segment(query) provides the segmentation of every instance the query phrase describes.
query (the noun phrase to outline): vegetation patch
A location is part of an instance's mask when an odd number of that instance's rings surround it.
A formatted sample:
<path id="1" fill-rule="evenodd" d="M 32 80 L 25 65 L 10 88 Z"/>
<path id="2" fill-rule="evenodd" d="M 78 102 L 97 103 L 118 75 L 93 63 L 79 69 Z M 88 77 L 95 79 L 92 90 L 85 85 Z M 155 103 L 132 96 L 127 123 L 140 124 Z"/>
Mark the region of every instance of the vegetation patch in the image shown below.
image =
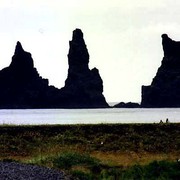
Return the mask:
<path id="1" fill-rule="evenodd" d="M 9 161 L 15 161 L 36 164 L 57 169 L 63 169 L 68 173 L 80 179 L 102 179 L 106 180 L 123 179 L 175 179 L 179 176 L 179 165 L 176 159 L 180 159 L 180 123 L 170 123 L 168 124 L 110 124 L 88 125 L 52 125 L 30 126 L 14 126 L 9 125 L 0 126 L 0 160 Z"/>

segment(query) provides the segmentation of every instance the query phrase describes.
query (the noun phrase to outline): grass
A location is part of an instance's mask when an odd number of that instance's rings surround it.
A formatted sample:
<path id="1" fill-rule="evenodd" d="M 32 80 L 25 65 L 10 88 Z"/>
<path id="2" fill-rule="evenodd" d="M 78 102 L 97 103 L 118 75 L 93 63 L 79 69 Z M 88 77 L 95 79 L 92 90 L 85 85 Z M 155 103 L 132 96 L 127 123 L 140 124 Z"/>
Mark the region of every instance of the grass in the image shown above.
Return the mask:
<path id="1" fill-rule="evenodd" d="M 160 161 L 153 161 L 153 162 L 147 165 L 143 166 L 139 165 L 135 165 L 126 170 L 120 174 L 122 179 L 130 179 L 151 180 L 167 180 L 176 179 L 178 180 L 180 177 L 180 164 L 176 162 Z"/>
<path id="2" fill-rule="evenodd" d="M 180 159 L 180 123 L 170 123 L 168 124 L 111 124 L 89 125 L 55 125 L 27 126 L 22 126 L 6 125 L 0 126 L 0 160 L 14 160 L 22 162 L 42 165 L 53 168 L 62 169 L 76 177 L 83 179 L 111 179 L 115 178 L 126 179 L 133 179 L 133 171 L 137 174 L 142 175 L 140 179 L 147 179 L 148 168 L 152 162 L 156 162 L 152 166 L 165 164 L 165 166 L 172 167 L 171 169 L 178 173 L 176 159 Z M 165 173 L 160 180 L 169 176 Z M 169 171 L 168 174 L 178 174 Z"/>

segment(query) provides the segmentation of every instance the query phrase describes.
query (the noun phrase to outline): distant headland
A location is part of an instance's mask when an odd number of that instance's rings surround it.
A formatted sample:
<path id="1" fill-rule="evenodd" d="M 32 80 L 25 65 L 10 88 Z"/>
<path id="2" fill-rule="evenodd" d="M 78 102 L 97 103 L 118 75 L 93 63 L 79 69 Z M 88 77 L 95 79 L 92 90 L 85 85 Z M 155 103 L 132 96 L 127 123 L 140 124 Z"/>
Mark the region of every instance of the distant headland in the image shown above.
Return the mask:
<path id="1" fill-rule="evenodd" d="M 90 70 L 88 65 L 89 63 L 89 54 L 84 41 L 82 31 L 79 29 L 75 29 L 73 33 L 72 41 L 69 42 L 70 50 L 69 48 L 68 61 L 69 67 L 68 72 L 68 76 L 65 82 L 65 86 L 63 88 L 59 89 L 53 86 L 49 86 L 49 83 L 47 79 L 43 79 L 39 74 L 37 70 L 34 66 L 34 63 L 30 53 L 23 50 L 21 43 L 17 42 L 14 55 L 13 55 L 11 64 L 5 68 L 0 71 L 0 109 L 7 109 L 42 108 L 105 108 L 109 107 L 103 95 L 103 82 L 100 76 L 98 69 L 94 68 L 95 69 Z"/>
<path id="2" fill-rule="evenodd" d="M 164 34 L 160 37 L 162 37 L 162 43 L 164 54 L 164 55 L 161 66 L 159 67 L 156 75 L 153 79 L 151 85 L 147 86 L 142 86 L 142 99 L 140 104 L 130 102 L 126 103 L 122 102 L 113 106 L 116 108 L 155 108 L 176 107 L 180 107 L 180 42 L 177 42 L 169 38 L 167 34 Z"/>
<path id="3" fill-rule="evenodd" d="M 164 56 L 161 65 L 158 70 L 156 76 L 154 77 L 150 86 L 142 86 L 142 98 L 141 107 L 149 108 L 153 108 L 174 107 L 180 107 L 180 42 L 175 41 L 169 38 L 167 34 L 163 34 L 162 37 L 162 43 L 164 54 Z"/>

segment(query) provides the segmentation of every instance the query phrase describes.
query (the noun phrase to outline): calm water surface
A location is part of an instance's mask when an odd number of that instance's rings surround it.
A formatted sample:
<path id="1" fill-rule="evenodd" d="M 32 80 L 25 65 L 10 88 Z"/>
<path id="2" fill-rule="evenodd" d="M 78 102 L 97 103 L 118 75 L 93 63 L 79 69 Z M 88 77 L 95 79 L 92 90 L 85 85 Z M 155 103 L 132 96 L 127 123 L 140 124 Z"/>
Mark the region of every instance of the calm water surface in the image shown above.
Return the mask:
<path id="1" fill-rule="evenodd" d="M 0 110 L 0 124 L 57 124 L 86 124 L 109 123 L 157 123 L 161 120 L 165 121 L 167 117 L 170 122 L 180 122 L 180 108 L 172 108 L 150 109 L 121 109 L 111 108 L 109 109 L 37 109 L 15 110 Z"/>

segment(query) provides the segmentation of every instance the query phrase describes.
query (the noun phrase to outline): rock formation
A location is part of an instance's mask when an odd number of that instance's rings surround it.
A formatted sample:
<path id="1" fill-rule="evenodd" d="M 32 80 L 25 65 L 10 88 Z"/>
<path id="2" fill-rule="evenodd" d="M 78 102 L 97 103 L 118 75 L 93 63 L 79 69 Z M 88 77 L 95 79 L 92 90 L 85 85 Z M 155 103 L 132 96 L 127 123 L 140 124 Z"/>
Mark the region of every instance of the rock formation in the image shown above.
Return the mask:
<path id="1" fill-rule="evenodd" d="M 37 71 L 34 67 L 33 60 L 30 53 L 24 51 L 19 41 L 17 43 L 14 55 L 12 58 L 12 61 L 9 67 L 5 68 L 4 69 L 0 71 L 0 108 L 31 108 L 33 107 L 38 108 L 40 104 L 42 104 L 43 99 L 40 98 L 44 95 L 45 90 L 48 88 L 48 80 L 44 79 L 42 79 L 39 75 Z"/>
<path id="2" fill-rule="evenodd" d="M 150 86 L 142 86 L 142 99 L 141 106 L 144 107 L 151 107 L 153 108 L 158 107 L 156 108 L 163 107 L 180 107 L 180 42 L 177 42 L 169 38 L 167 34 L 163 34 L 162 37 L 162 44 L 164 53 L 164 57 L 161 65 L 157 72 L 157 73 L 152 82 Z"/>
<path id="3" fill-rule="evenodd" d="M 132 102 L 124 103 L 125 102 L 121 102 L 113 106 L 115 108 L 140 108 L 140 104 Z"/>
<path id="4" fill-rule="evenodd" d="M 22 47 L 20 42 L 17 43 L 13 57 L 10 66 L 5 68 L 0 71 L 0 108 L 66 108 L 95 108 L 108 107 L 108 106 L 102 93 L 103 91 L 103 87 L 102 80 L 97 69 L 89 70 L 88 64 L 89 62 L 89 56 L 83 37 L 83 33 L 78 29 L 73 32 L 73 39 L 70 43 L 70 48 L 68 58 L 69 64 L 68 77 L 65 83 L 65 87 L 61 89 L 56 88 L 48 85 L 48 80 L 41 77 L 34 66 L 33 60 L 30 53 L 24 51 Z"/>
<path id="5" fill-rule="evenodd" d="M 75 29 L 73 33 L 72 41 L 69 42 L 70 47 L 68 57 L 68 61 L 69 67 L 68 72 L 68 76 L 65 82 L 65 86 L 62 90 L 67 93 L 65 93 L 68 98 L 67 97 L 68 106 L 72 106 L 73 108 L 78 107 L 87 107 L 91 108 L 96 107 L 108 107 L 108 106 L 102 93 L 103 93 L 103 82 L 99 74 L 99 73 L 98 69 L 94 68 L 95 69 L 90 70 L 88 65 L 89 63 L 89 54 L 84 41 L 82 31 L 79 29 Z"/>

